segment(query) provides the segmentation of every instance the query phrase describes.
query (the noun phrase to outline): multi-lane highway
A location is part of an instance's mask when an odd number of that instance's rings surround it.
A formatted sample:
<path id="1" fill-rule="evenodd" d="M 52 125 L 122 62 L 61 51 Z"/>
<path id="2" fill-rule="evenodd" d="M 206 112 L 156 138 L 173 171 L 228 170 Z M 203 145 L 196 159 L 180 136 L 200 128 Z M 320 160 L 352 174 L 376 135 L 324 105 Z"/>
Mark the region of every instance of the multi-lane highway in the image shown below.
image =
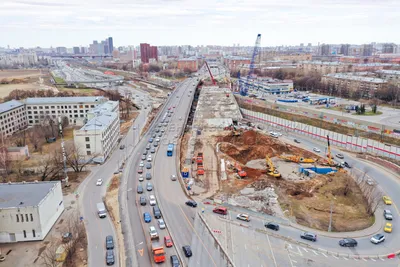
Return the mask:
<path id="1" fill-rule="evenodd" d="M 149 109 L 141 109 L 139 114 L 134 123 L 135 130 L 131 129 L 121 142 L 126 145 L 125 149 L 120 150 L 118 145 L 109 159 L 102 165 L 92 167 L 90 174 L 79 187 L 77 191 L 88 237 L 88 258 L 89 266 L 97 267 L 98 266 L 106 266 L 105 259 L 105 239 L 107 235 L 112 235 L 116 246 L 114 252 L 116 261 L 114 265 L 118 266 L 119 262 L 118 255 L 118 250 L 115 230 L 109 216 L 102 219 L 98 217 L 96 204 L 101 202 L 106 193 L 108 185 L 114 173 L 121 164 L 125 157 L 132 151 L 134 144 L 138 141 L 141 130 L 145 124 L 148 115 Z M 150 100 L 147 94 L 139 91 L 134 91 L 135 95 L 138 94 L 142 104 L 147 106 Z M 103 186 L 96 186 L 97 179 L 103 179 Z"/>

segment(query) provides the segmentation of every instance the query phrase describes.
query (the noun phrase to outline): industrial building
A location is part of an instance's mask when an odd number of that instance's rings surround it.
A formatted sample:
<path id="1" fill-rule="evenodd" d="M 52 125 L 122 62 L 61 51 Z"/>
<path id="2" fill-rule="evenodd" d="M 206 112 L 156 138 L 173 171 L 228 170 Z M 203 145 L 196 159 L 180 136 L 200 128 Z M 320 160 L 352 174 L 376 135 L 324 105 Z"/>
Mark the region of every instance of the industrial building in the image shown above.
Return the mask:
<path id="1" fill-rule="evenodd" d="M 0 104 L 0 127 L 1 125 L 0 132 L 3 138 L 11 135 L 16 132 L 27 127 L 27 123 L 25 109 L 24 104 L 21 102 L 16 100 L 13 100 Z"/>
<path id="2" fill-rule="evenodd" d="M 243 77 L 239 79 L 240 84 L 246 84 L 249 90 L 253 90 L 258 91 L 265 93 L 272 94 L 285 94 L 289 93 L 293 91 L 293 81 L 291 80 L 282 80 L 270 78 L 266 78 L 250 79 L 248 82 L 247 79 Z"/>
<path id="3" fill-rule="evenodd" d="M 75 146 L 83 150 L 83 154 L 89 159 L 93 158 L 94 162 L 103 163 L 107 158 L 117 143 L 120 135 L 119 105 L 118 101 L 107 101 L 88 112 L 87 117 L 88 121 L 83 127 L 78 130 L 74 130 L 74 138 Z"/>
<path id="4" fill-rule="evenodd" d="M 28 98 L 24 100 L 26 107 L 26 113 L 28 124 L 29 126 L 38 125 L 50 119 L 55 120 L 59 117 L 66 117 L 69 119 L 69 123 L 73 125 L 82 125 L 85 123 L 86 115 L 90 110 L 101 104 L 106 102 L 109 99 L 99 96 L 101 97 L 55 97 L 33 98 Z"/>
<path id="5" fill-rule="evenodd" d="M 233 71 L 238 70 L 243 67 L 243 66 L 248 65 L 251 63 L 251 59 L 247 58 L 234 56 L 229 56 L 231 57 L 225 57 L 224 60 L 224 65 L 227 66 L 230 71 Z"/>
<path id="6" fill-rule="evenodd" d="M 64 210 L 64 204 L 61 186 L 61 182 L 55 182 L 11 183 L 0 184 L 0 194 L 1 198 L 0 205 L 0 243 L 43 240 L 51 229 Z"/>

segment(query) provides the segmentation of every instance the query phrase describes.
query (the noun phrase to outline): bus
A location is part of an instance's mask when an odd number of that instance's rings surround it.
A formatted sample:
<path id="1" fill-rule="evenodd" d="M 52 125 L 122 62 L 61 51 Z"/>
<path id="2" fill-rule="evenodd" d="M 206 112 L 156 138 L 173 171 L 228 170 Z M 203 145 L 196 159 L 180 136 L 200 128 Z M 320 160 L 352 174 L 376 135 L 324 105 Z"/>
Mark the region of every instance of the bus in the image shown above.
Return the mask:
<path id="1" fill-rule="evenodd" d="M 168 144 L 167 152 L 167 156 L 172 157 L 173 153 L 174 145 L 172 144 Z"/>

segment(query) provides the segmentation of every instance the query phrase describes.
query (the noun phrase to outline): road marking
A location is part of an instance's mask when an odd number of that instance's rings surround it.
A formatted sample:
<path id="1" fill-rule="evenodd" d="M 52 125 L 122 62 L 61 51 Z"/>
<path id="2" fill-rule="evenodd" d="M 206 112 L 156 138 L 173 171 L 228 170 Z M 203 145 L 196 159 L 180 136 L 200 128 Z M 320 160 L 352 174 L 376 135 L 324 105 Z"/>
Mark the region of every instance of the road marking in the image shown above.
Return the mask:
<path id="1" fill-rule="evenodd" d="M 139 243 L 135 246 L 142 245 L 143 244 L 143 240 L 142 242 Z"/>
<path id="2" fill-rule="evenodd" d="M 138 249 L 138 251 L 141 257 L 142 256 L 143 256 L 144 251 L 143 247 L 142 249 Z"/>
<path id="3" fill-rule="evenodd" d="M 362 258 L 363 260 L 367 262 L 368 261 L 364 258 Z"/>
<path id="4" fill-rule="evenodd" d="M 371 258 L 369 258 L 373 261 L 377 261 L 375 259 Z"/>
<path id="5" fill-rule="evenodd" d="M 305 251 L 307 252 L 309 251 L 305 248 L 301 248 Z"/>
<path id="6" fill-rule="evenodd" d="M 380 260 L 385 261 L 383 258 L 380 258 Z"/>
<path id="7" fill-rule="evenodd" d="M 292 261 L 293 263 L 297 263 L 297 261 L 293 260 Z"/>
<path id="8" fill-rule="evenodd" d="M 244 234 L 244 228 L 241 228 L 241 229 Z"/>
<path id="9" fill-rule="evenodd" d="M 247 251 L 247 245 L 245 243 L 245 248 Z"/>
<path id="10" fill-rule="evenodd" d="M 303 256 L 303 255 L 299 247 L 297 247 L 298 251 L 301 256 Z"/>
<path id="11" fill-rule="evenodd" d="M 354 259 L 354 260 L 359 261 L 359 259 L 355 258 Z"/>
<path id="12" fill-rule="evenodd" d="M 339 259 L 337 256 L 333 255 L 332 255 L 334 258 Z"/>
<path id="13" fill-rule="evenodd" d="M 271 253 L 275 266 L 277 267 L 277 265 L 273 251 L 270 241 L 269 237 L 267 234 L 267 239 L 270 247 Z"/>
<path id="14" fill-rule="evenodd" d="M 315 255 L 319 255 L 318 254 L 316 251 L 312 250 L 312 251 Z"/>
<path id="15" fill-rule="evenodd" d="M 320 252 L 323 256 L 328 257 L 327 255 L 321 252 Z"/>
<path id="16" fill-rule="evenodd" d="M 344 257 L 342 258 L 345 260 L 350 260 L 348 258 Z"/>
<path id="17" fill-rule="evenodd" d="M 288 243 L 287 243 L 289 248 L 292 249 L 292 245 Z"/>

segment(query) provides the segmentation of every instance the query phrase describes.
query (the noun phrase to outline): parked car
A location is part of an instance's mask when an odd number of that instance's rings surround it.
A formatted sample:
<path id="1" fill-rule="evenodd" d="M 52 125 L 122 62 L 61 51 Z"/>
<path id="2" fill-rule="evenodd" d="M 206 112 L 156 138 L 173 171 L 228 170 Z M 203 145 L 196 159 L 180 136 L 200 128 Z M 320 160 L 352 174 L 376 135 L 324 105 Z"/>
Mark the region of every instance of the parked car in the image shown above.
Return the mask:
<path id="1" fill-rule="evenodd" d="M 114 245 L 113 236 L 109 235 L 107 236 L 106 237 L 106 248 L 107 250 L 112 249 L 114 249 Z"/>
<path id="2" fill-rule="evenodd" d="M 223 207 L 215 207 L 213 210 L 214 213 L 225 215 L 227 214 L 227 208 Z"/>
<path id="3" fill-rule="evenodd" d="M 150 162 L 152 161 L 152 158 L 150 154 L 147 158 L 147 161 Z"/>
<path id="4" fill-rule="evenodd" d="M 384 211 L 384 216 L 386 220 L 393 220 L 393 216 L 391 211 L 386 209 Z"/>
<path id="5" fill-rule="evenodd" d="M 153 145 L 154 147 L 158 147 L 158 142 L 154 142 Z"/>
<path id="6" fill-rule="evenodd" d="M 358 243 L 355 239 L 349 238 L 345 238 L 339 241 L 339 245 L 343 247 L 356 247 Z"/>
<path id="7" fill-rule="evenodd" d="M 101 186 L 103 182 L 103 180 L 102 179 L 98 179 L 96 183 L 97 186 Z"/>
<path id="8" fill-rule="evenodd" d="M 144 167 L 144 161 L 141 161 L 139 165 L 139 167 Z"/>
<path id="9" fill-rule="evenodd" d="M 193 208 L 197 207 L 197 203 L 196 202 L 192 200 L 189 200 L 185 202 L 185 204 L 191 207 L 195 207 Z"/>
<path id="10" fill-rule="evenodd" d="M 149 141 L 149 143 L 152 143 L 153 142 L 153 138 L 150 138 Z"/>
<path id="11" fill-rule="evenodd" d="M 313 151 L 318 153 L 322 151 L 318 148 L 316 147 L 315 147 L 314 146 Z"/>
<path id="12" fill-rule="evenodd" d="M 236 218 L 239 220 L 245 221 L 249 222 L 250 220 L 249 215 L 245 214 L 238 214 Z"/>
<path id="13" fill-rule="evenodd" d="M 171 177 L 170 177 L 172 181 L 176 181 L 177 179 L 176 175 L 171 175 Z"/>
<path id="14" fill-rule="evenodd" d="M 269 229 L 271 229 L 277 231 L 279 230 L 279 225 L 275 223 L 271 222 L 268 222 L 264 224 L 265 227 Z"/>
<path id="15" fill-rule="evenodd" d="M 72 240 L 73 235 L 72 234 L 71 232 L 66 232 L 68 233 L 64 233 L 62 236 L 62 241 L 63 243 L 67 243 L 71 240 Z"/>
<path id="16" fill-rule="evenodd" d="M 304 232 L 299 236 L 303 239 L 304 239 L 315 242 L 316 240 L 317 242 L 317 235 L 309 232 Z"/>
<path id="17" fill-rule="evenodd" d="M 115 259 L 113 250 L 107 250 L 106 253 L 106 264 L 109 265 L 113 265 L 115 263 Z"/>
<path id="18" fill-rule="evenodd" d="M 149 198 L 149 204 L 152 206 L 156 205 L 156 200 L 154 195 L 150 195 Z"/>
<path id="19" fill-rule="evenodd" d="M 141 174 L 143 173 L 143 167 L 139 167 L 138 169 L 138 173 Z"/>
<path id="20" fill-rule="evenodd" d="M 146 176 L 146 180 L 151 180 L 152 176 L 151 173 L 147 172 L 145 178 Z"/>
<path id="21" fill-rule="evenodd" d="M 150 213 L 146 212 L 144 213 L 143 214 L 143 215 L 145 223 L 150 223 L 151 221 L 151 217 Z"/>
<path id="22" fill-rule="evenodd" d="M 143 189 L 142 185 L 139 184 L 137 187 L 137 192 L 138 194 L 142 194 L 143 193 Z"/>
<path id="23" fill-rule="evenodd" d="M 177 255 L 171 255 L 170 258 L 171 262 L 171 266 L 174 267 L 180 267 L 180 263 L 178 258 Z"/>
<path id="24" fill-rule="evenodd" d="M 373 179 L 369 178 L 366 180 L 366 183 L 371 186 L 373 186 L 375 184 Z"/>
<path id="25" fill-rule="evenodd" d="M 336 154 L 336 157 L 340 159 L 343 159 L 344 157 L 344 155 L 339 153 L 340 154 Z"/>
<path id="26" fill-rule="evenodd" d="M 146 186 L 147 191 L 152 191 L 153 189 L 153 187 L 151 183 L 149 181 Z"/>
<path id="27" fill-rule="evenodd" d="M 186 245 L 182 247 L 184 253 L 186 257 L 191 257 L 192 255 L 191 247 L 187 245 Z"/>
<path id="28" fill-rule="evenodd" d="M 383 196 L 382 198 L 384 203 L 387 205 L 391 205 L 392 203 L 392 202 L 391 198 L 387 196 Z"/>
<path id="29" fill-rule="evenodd" d="M 145 196 L 140 196 L 140 205 L 145 206 L 147 203 Z"/>
<path id="30" fill-rule="evenodd" d="M 145 149 L 142 154 L 145 155 L 149 154 L 148 153 L 147 149 L 146 151 Z"/>
<path id="31" fill-rule="evenodd" d="M 156 138 L 156 133 L 153 133 L 152 136 L 152 138 Z"/>
<path id="32" fill-rule="evenodd" d="M 158 219 L 158 224 L 160 229 L 165 229 L 166 227 L 165 223 L 163 219 Z"/>
<path id="33" fill-rule="evenodd" d="M 379 233 L 380 234 L 377 234 L 371 237 L 370 241 L 375 244 L 378 244 L 385 241 L 385 236 L 383 234 Z"/>
<path id="34" fill-rule="evenodd" d="M 158 206 L 156 205 L 154 206 L 153 207 L 153 211 L 154 217 L 158 219 L 161 218 L 161 212 Z"/>
<path id="35" fill-rule="evenodd" d="M 172 247 L 173 245 L 173 244 L 172 240 L 170 236 L 164 236 L 164 243 L 166 247 Z"/>

